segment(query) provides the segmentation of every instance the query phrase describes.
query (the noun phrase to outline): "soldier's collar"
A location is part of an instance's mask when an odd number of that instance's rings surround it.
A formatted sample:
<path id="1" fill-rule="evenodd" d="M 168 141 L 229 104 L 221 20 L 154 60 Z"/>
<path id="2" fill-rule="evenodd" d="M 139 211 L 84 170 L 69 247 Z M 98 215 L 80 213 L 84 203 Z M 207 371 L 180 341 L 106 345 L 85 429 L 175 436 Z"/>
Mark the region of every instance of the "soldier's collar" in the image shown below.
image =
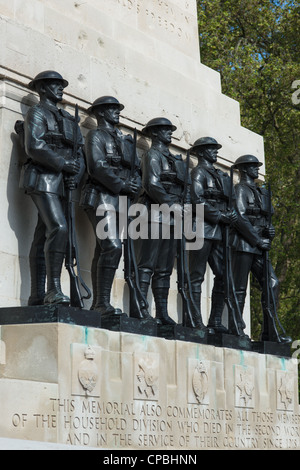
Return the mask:
<path id="1" fill-rule="evenodd" d="M 211 172 L 216 172 L 219 170 L 212 164 L 214 163 L 209 162 L 205 159 L 204 158 L 200 160 L 199 158 L 197 167 L 198 166 L 202 167 Z"/>
<path id="2" fill-rule="evenodd" d="M 122 133 L 116 128 L 112 128 L 105 123 L 100 123 L 102 124 L 98 125 L 98 129 L 104 130 L 105 131 L 114 137 L 118 136 Z"/>
<path id="3" fill-rule="evenodd" d="M 247 178 L 241 178 L 240 183 L 243 184 L 244 184 L 250 187 L 251 188 L 258 189 L 259 187 L 254 180 Z"/>
<path id="4" fill-rule="evenodd" d="M 49 102 L 44 102 L 42 101 L 38 104 L 43 107 L 50 110 L 51 111 L 57 114 L 57 113 L 61 112 L 60 107 L 59 109 L 56 105 Z"/>
<path id="5" fill-rule="evenodd" d="M 155 142 L 152 144 L 152 148 L 159 151 L 161 153 L 165 156 L 167 156 L 171 155 L 169 149 L 164 143 L 160 142 Z"/>

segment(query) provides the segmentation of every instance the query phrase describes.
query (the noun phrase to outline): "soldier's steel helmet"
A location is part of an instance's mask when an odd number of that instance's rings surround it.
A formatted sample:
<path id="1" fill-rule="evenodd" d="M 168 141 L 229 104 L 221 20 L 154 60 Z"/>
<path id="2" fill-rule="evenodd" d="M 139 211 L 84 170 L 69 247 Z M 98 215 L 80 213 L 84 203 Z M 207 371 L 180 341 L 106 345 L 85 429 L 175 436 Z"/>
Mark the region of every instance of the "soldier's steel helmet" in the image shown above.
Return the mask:
<path id="1" fill-rule="evenodd" d="M 223 146 L 217 142 L 214 138 L 210 137 L 200 137 L 202 138 L 198 138 L 191 147 L 190 150 L 191 151 L 193 152 L 197 147 L 206 146 L 214 146 L 218 148 L 219 149 Z"/>
<path id="2" fill-rule="evenodd" d="M 147 134 L 151 128 L 161 126 L 165 126 L 170 127 L 172 131 L 174 131 L 178 128 L 176 126 L 172 124 L 172 123 L 169 119 L 162 117 L 158 117 L 150 120 L 142 130 L 142 132 L 146 133 Z"/>
<path id="3" fill-rule="evenodd" d="M 118 105 L 120 110 L 122 110 L 124 109 L 124 105 L 119 102 L 118 99 L 112 96 L 104 96 L 97 98 L 87 110 L 88 114 L 93 114 L 95 109 L 100 107 L 104 105 L 110 105 L 108 104 Z"/>
<path id="4" fill-rule="evenodd" d="M 36 85 L 37 83 L 45 80 L 50 80 L 48 81 L 55 80 L 60 80 L 62 83 L 64 88 L 68 86 L 68 81 L 63 78 L 58 72 L 50 70 L 45 71 L 41 72 L 28 84 L 29 89 L 36 91 Z"/>
<path id="5" fill-rule="evenodd" d="M 233 166 L 234 168 L 238 168 L 240 165 L 249 164 L 256 164 L 257 166 L 261 166 L 264 164 L 258 160 L 258 158 L 253 155 L 248 154 L 238 157 Z"/>

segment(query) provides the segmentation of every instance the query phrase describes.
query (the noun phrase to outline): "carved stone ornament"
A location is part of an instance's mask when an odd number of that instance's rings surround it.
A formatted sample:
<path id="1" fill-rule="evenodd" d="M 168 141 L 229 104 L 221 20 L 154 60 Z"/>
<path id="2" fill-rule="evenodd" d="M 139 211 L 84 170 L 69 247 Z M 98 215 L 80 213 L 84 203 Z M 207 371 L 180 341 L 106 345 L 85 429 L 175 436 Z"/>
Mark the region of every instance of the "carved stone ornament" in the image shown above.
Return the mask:
<path id="1" fill-rule="evenodd" d="M 208 391 L 208 370 L 204 363 L 203 362 L 199 362 L 194 371 L 192 379 L 192 384 L 194 393 L 198 402 L 198 403 L 203 404 Z"/>
<path id="2" fill-rule="evenodd" d="M 277 371 L 277 409 L 284 410 L 293 410 L 294 402 L 294 377 L 287 373 L 281 371 Z"/>
<path id="3" fill-rule="evenodd" d="M 241 407 L 253 407 L 254 397 L 254 372 L 252 367 L 245 368 L 236 366 L 236 393 L 235 398 L 236 396 L 235 405 Z"/>
<path id="4" fill-rule="evenodd" d="M 98 379 L 98 370 L 96 365 L 94 361 L 95 353 L 91 346 L 88 346 L 85 351 L 84 356 L 85 354 L 85 358 L 80 364 L 78 370 L 78 378 L 81 385 L 85 391 L 87 395 L 91 393 L 94 389 L 97 383 Z"/>
<path id="5" fill-rule="evenodd" d="M 144 399 L 154 400 L 158 399 L 158 379 L 159 379 L 157 367 L 155 363 L 150 360 L 140 359 L 138 363 L 138 372 L 136 376 L 137 380 L 137 388 L 140 398 L 146 398 Z"/>

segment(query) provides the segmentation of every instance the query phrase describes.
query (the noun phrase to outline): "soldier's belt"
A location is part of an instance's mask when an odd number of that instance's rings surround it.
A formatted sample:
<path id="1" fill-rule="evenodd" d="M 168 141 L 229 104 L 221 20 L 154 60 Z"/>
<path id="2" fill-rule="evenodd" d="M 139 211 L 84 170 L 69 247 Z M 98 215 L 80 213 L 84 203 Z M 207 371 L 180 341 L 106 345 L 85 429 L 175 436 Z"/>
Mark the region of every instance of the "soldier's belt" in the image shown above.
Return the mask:
<path id="1" fill-rule="evenodd" d="M 130 174 L 130 170 L 126 168 L 122 167 L 118 166 L 120 167 L 112 167 L 113 170 L 116 176 L 117 176 L 121 179 L 125 180 L 129 178 Z"/>
<path id="2" fill-rule="evenodd" d="M 213 200 L 217 202 L 222 201 L 227 201 L 228 199 L 228 198 L 222 191 L 218 190 L 210 189 L 212 190 L 205 190 L 203 195 L 205 199 Z"/>
<path id="3" fill-rule="evenodd" d="M 223 200 L 219 199 L 220 200 L 212 199 L 205 198 L 206 202 L 207 202 L 214 207 L 220 210 L 226 210 L 227 208 L 227 202 Z"/>

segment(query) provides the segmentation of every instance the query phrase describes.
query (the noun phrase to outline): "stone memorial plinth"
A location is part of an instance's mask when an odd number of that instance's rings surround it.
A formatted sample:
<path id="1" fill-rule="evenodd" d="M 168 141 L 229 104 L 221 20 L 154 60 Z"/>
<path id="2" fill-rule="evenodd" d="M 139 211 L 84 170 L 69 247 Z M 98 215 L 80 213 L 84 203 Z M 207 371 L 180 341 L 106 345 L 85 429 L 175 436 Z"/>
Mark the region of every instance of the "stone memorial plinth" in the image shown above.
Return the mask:
<path id="1" fill-rule="evenodd" d="M 300 416 L 298 398 L 297 360 L 290 358 L 289 347 L 219 336 L 217 340 L 182 326 L 182 311 L 175 266 L 169 297 L 169 313 L 178 325 L 166 328 L 124 316 L 109 321 L 90 309 L 91 300 L 85 301 L 83 309 L 63 307 L 26 307 L 30 291 L 29 252 L 38 214 L 31 200 L 19 188 L 20 170 L 27 157 L 14 130 L 16 120 L 23 120 L 30 106 L 38 102 L 37 94 L 28 89 L 28 83 L 42 70 L 57 70 L 69 81 L 61 106 L 74 115 L 75 104 L 79 104 L 80 126 L 84 137 L 97 123 L 86 113 L 92 102 L 102 95 L 113 95 L 126 107 L 121 111 L 120 127 L 123 132 L 132 134 L 136 127 L 138 135 L 137 146 L 140 157 L 149 147 L 149 141 L 141 132 L 147 121 L 158 116 L 168 117 L 177 128 L 169 150 L 184 157 L 191 144 L 201 136 L 212 136 L 222 144 L 217 164 L 225 171 L 242 154 L 253 154 L 264 163 L 263 139 L 241 125 L 239 103 L 223 94 L 219 74 L 200 63 L 196 0 L 88 0 L 84 2 L 54 0 L 0 1 L 0 194 L 1 198 L 0 271 L 0 447 L 20 442 L 33 448 L 70 448 L 143 450 L 300 449 Z M 74 196 L 76 207 L 76 231 L 82 278 L 91 287 L 91 269 L 95 240 L 87 216 L 79 206 L 80 192 L 79 187 Z M 127 313 L 129 300 L 122 260 L 116 275 L 111 299 L 114 306 Z M 207 324 L 211 306 L 212 274 L 208 268 L 202 293 L 203 322 Z M 249 295 L 244 312 L 246 331 L 251 337 Z M 67 294 L 69 287 L 68 273 L 64 269 L 62 280 L 63 289 Z M 154 302 L 149 292 L 150 312 L 154 315 Z M 260 179 L 264 177 L 264 166 L 260 166 Z M 191 156 L 191 167 L 196 163 Z"/>
<path id="2" fill-rule="evenodd" d="M 292 359 L 254 352 L 213 346 L 204 344 L 109 330 L 66 323 L 62 321 L 51 323 L 17 324 L 3 325 L 0 329 L 1 345 L 6 349 L 1 361 L 0 396 L 1 410 L 0 437 L 38 441 L 48 443 L 102 449 L 150 450 L 253 449 L 300 449 L 300 415 L 298 401 L 297 362 Z"/>

